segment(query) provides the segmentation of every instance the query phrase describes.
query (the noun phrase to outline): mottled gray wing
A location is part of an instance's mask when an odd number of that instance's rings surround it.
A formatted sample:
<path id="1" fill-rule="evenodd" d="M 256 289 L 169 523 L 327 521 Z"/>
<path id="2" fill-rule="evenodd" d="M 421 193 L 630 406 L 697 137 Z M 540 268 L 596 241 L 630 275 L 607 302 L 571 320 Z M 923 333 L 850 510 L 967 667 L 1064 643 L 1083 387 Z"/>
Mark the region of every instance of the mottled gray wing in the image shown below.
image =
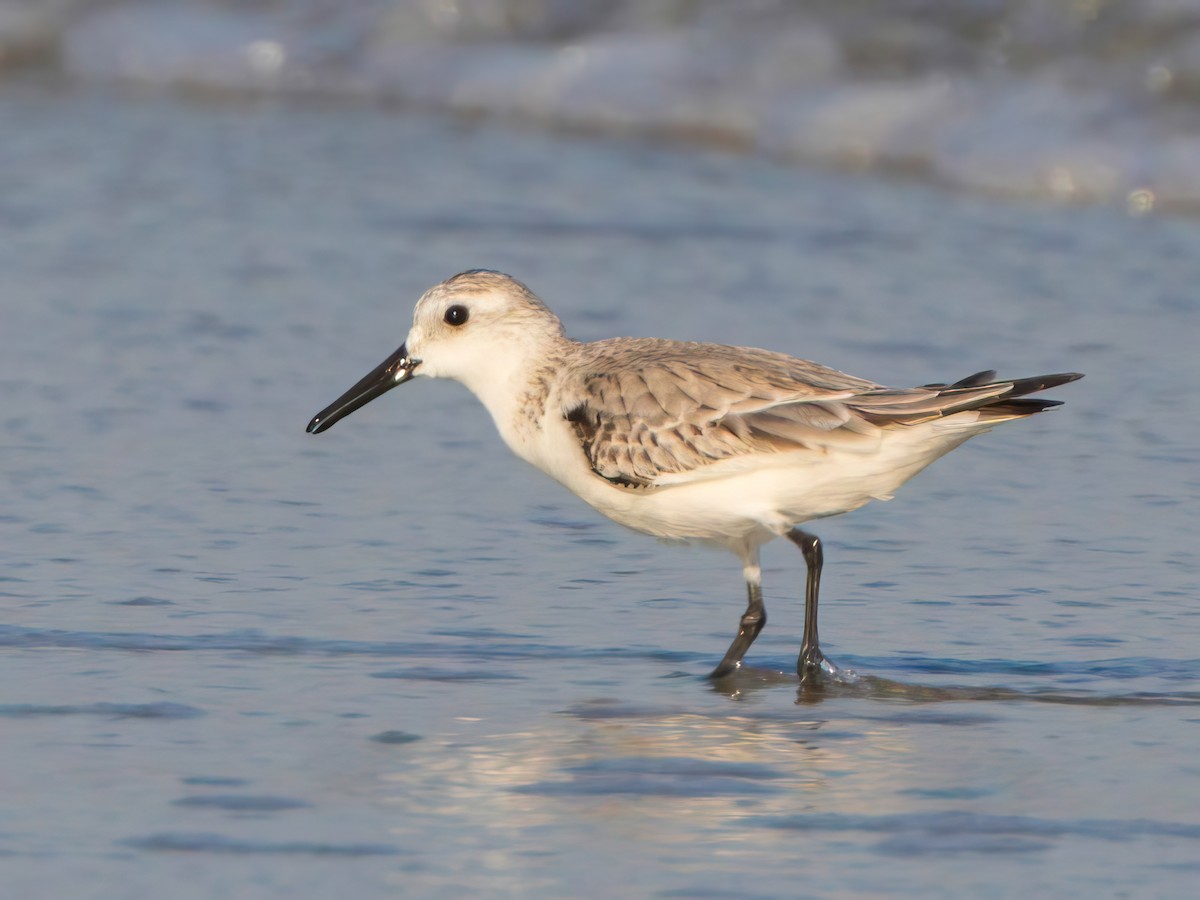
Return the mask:
<path id="1" fill-rule="evenodd" d="M 630 487 L 647 487 L 747 453 L 778 453 L 837 447 L 842 450 L 868 452 L 879 446 L 882 428 L 895 424 L 910 424 L 984 403 L 1011 388 L 1010 384 L 965 383 L 894 390 L 803 360 L 763 350 L 640 339 L 587 343 L 579 360 L 565 372 L 560 397 L 562 409 L 595 473 L 611 482 Z"/>

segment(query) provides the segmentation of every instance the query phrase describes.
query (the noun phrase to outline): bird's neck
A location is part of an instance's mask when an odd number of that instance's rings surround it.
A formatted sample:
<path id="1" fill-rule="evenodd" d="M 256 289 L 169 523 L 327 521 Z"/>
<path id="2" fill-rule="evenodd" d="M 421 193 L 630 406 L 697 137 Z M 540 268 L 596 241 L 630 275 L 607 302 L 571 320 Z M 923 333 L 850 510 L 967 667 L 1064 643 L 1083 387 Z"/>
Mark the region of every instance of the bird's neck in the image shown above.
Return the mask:
<path id="1" fill-rule="evenodd" d="M 529 458 L 529 445 L 540 431 L 550 390 L 574 342 L 559 335 L 546 335 L 535 346 L 520 348 L 519 352 L 511 352 L 501 360 L 492 359 L 486 377 L 463 379 L 466 386 L 475 394 L 492 416 L 498 430 L 508 446 L 521 457 Z"/>

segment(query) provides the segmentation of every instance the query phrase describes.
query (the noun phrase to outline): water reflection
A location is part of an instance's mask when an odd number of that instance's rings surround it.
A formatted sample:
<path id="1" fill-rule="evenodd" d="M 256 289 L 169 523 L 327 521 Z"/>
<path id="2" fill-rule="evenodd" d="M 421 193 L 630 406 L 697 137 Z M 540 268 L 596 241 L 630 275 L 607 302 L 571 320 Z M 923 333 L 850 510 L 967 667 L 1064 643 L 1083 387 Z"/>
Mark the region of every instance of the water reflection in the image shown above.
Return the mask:
<path id="1" fill-rule="evenodd" d="M 1151 692 L 1109 693 L 1038 688 L 1024 689 L 991 685 L 933 685 L 906 683 L 893 679 L 868 675 L 857 675 L 852 679 L 826 679 L 815 682 L 801 682 L 796 674 L 747 666 L 711 684 L 711 690 L 735 700 L 743 700 L 757 692 L 795 685 L 798 705 L 815 705 L 826 701 L 851 698 L 881 701 L 903 701 L 911 703 L 974 702 L 1028 702 L 1082 706 L 1200 706 L 1200 692 Z"/>
<path id="2" fill-rule="evenodd" d="M 1153 838 L 1165 859 L 1186 858 L 1200 837 L 1200 826 L 1170 807 L 1136 820 L 1070 805 L 1028 803 L 1016 814 L 1004 802 L 1015 770 L 979 748 L 981 736 L 1020 726 L 1035 716 L 1048 717 L 1033 707 L 987 712 L 967 707 L 946 711 L 919 707 L 946 701 L 1028 700 L 1037 703 L 1197 703 L 1196 694 L 1083 696 L 1061 691 L 907 685 L 890 679 L 865 677 L 856 682 L 805 686 L 797 695 L 802 704 L 724 702 L 724 697 L 761 700 L 799 689 L 796 675 L 750 667 L 703 692 L 693 692 L 687 680 L 676 679 L 677 690 L 652 692 L 653 700 L 594 699 L 501 734 L 478 722 L 451 738 L 410 745 L 383 782 L 400 819 L 466 823 L 480 850 L 498 869 L 478 876 L 496 879 L 537 859 L 566 816 L 595 843 L 653 847 L 655 859 L 702 840 L 710 853 L 748 854 L 765 862 L 785 857 L 798 831 L 805 845 L 908 858 L 950 854 L 1024 854 L 1059 849 L 1071 844 Z M 1049 713 L 1058 734 L 1068 733 L 1061 715 Z M 637 852 L 629 853 L 630 866 L 643 862 Z"/>

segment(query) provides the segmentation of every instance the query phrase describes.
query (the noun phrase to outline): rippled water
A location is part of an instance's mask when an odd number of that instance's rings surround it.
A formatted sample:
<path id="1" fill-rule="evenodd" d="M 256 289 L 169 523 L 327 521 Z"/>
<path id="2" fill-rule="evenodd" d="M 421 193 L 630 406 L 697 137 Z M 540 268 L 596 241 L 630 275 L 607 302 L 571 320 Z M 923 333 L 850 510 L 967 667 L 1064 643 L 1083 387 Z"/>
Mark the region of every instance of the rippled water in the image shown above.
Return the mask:
<path id="1" fill-rule="evenodd" d="M 670 153 L 636 144 L 546 138 L 344 106 L 174 103 L 13 85 L 0 93 L 0 313 L 3 325 L 0 538 L 0 881 L 14 897 L 172 896 L 484 895 L 493 896 L 1188 895 L 1199 871 L 1200 622 L 1195 541 L 1200 493 L 1195 354 L 1200 227 L 1094 210 L 998 205 L 904 184 L 804 173 L 745 158 Z M 885 503 L 818 525 L 827 547 L 822 641 L 832 658 L 864 675 L 860 683 L 800 691 L 792 671 L 800 637 L 802 560 L 791 546 L 773 545 L 764 556 L 769 625 L 737 679 L 715 688 L 703 679 L 732 636 L 744 601 L 734 558 L 665 546 L 617 529 L 506 452 L 477 403 L 456 385 L 419 382 L 392 393 L 320 438 L 304 434 L 307 418 L 399 344 L 421 289 L 472 265 L 510 270 L 544 296 L 577 338 L 650 333 L 774 347 L 897 385 L 956 378 L 987 366 L 1018 375 L 1078 368 L 1089 377 L 1054 392 L 1067 406 L 971 441 Z"/>
<path id="2" fill-rule="evenodd" d="M 1194 0 L 1031 2 L 1024 0 L 856 0 L 852 3 L 778 0 L 438 0 L 273 0 L 267 2 L 100 0 L 0 0 L 0 71 L 42 68 L 93 84 L 127 83 L 210 95 L 315 97 L 396 104 L 606 134 L 631 134 L 728 147 L 809 164 L 899 172 L 987 194 L 1110 203 L 1137 216 L 1156 210 L 1200 212 L 1200 8 Z"/>

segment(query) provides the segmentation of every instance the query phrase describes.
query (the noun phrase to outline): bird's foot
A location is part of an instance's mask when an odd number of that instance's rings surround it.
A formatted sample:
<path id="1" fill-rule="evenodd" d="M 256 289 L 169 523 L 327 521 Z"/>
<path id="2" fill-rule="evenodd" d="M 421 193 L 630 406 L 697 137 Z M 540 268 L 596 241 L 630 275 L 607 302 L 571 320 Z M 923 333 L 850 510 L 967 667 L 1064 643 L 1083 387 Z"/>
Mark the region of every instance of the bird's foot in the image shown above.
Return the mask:
<path id="1" fill-rule="evenodd" d="M 822 653 L 818 647 L 804 650 L 798 662 L 798 674 L 802 685 L 817 685 L 830 682 L 845 683 L 853 683 L 858 681 L 859 677 L 853 670 L 837 666 Z"/>
<path id="2" fill-rule="evenodd" d="M 742 664 L 740 660 L 735 662 L 722 661 L 718 666 L 711 671 L 707 677 L 711 681 L 716 681 L 726 677 L 735 673 L 741 668 Z"/>

